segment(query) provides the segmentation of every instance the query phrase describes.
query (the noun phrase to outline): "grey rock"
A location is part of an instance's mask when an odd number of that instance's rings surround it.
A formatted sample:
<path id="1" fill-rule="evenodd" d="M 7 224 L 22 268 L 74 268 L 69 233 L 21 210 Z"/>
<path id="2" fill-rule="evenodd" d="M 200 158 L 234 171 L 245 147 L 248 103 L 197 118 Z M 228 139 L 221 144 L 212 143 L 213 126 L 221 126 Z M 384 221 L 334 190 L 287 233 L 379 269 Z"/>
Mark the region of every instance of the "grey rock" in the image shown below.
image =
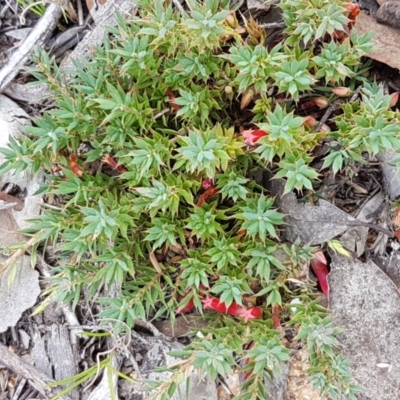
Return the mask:
<path id="1" fill-rule="evenodd" d="M 374 261 L 377 265 L 385 274 L 389 276 L 398 289 L 400 286 L 400 250 L 393 250 L 389 256 L 375 256 Z"/>
<path id="2" fill-rule="evenodd" d="M 379 8 L 375 15 L 377 22 L 392 26 L 396 28 L 400 28 L 400 2 L 393 0 L 388 0 Z"/>
<path id="3" fill-rule="evenodd" d="M 12 183 L 20 187 L 26 194 L 24 201 L 24 207 L 16 211 L 15 207 L 12 211 L 13 216 L 19 228 L 23 229 L 30 225 L 27 220 L 33 218 L 39 214 L 40 210 L 40 196 L 34 196 L 34 193 L 38 190 L 40 186 L 39 182 L 42 178 L 38 174 L 33 178 L 27 170 L 17 176 L 14 175 L 13 171 L 8 172 L 0 177 L 0 185 L 1 187 L 8 183 Z M 31 125 L 28 114 L 15 103 L 5 96 L 0 95 L 0 147 L 7 147 L 11 137 L 17 139 L 21 137 L 23 127 Z M 6 157 L 0 153 L 0 163 L 1 165 Z"/>
<path id="4" fill-rule="evenodd" d="M 391 162 L 400 157 L 399 153 L 398 153 L 393 150 L 387 150 L 386 152 L 377 154 L 377 157 L 380 162 L 382 166 L 383 180 L 385 191 L 388 195 L 391 200 L 396 199 L 400 197 L 400 175 L 395 165 L 391 164 Z"/>
<path id="5" fill-rule="evenodd" d="M 156 338 L 150 350 L 147 354 L 143 362 L 143 371 L 147 379 L 156 381 L 168 379 L 172 374 L 169 372 L 154 372 L 153 369 L 158 366 L 167 366 L 176 362 L 177 359 L 168 355 L 167 353 L 173 350 L 181 350 L 185 347 L 179 343 L 166 341 L 165 339 L 160 338 Z M 217 390 L 214 382 L 211 382 L 208 376 L 202 379 L 195 372 L 191 374 L 190 385 L 190 392 L 188 397 L 186 397 L 186 383 L 185 381 L 180 385 L 171 399 L 172 400 L 217 400 Z"/>
<path id="6" fill-rule="evenodd" d="M 6 269 L 4 273 L 0 275 L 0 333 L 6 331 L 8 327 L 13 327 L 19 320 L 23 312 L 34 305 L 40 293 L 39 280 L 39 275 L 37 271 L 33 270 L 30 264 L 30 257 L 26 256 L 22 256 L 17 259 L 15 265 Z M 0 264 L 6 261 L 5 257 L 0 257 Z"/>
<path id="7" fill-rule="evenodd" d="M 151 343 L 149 350 L 145 356 L 141 368 L 142 379 L 154 381 L 162 381 L 167 380 L 171 377 L 171 372 L 155 372 L 154 369 L 158 367 L 167 366 L 176 363 L 179 359 L 169 356 L 167 353 L 174 350 L 181 350 L 185 347 L 179 343 L 171 341 L 163 337 L 148 338 Z M 184 380 L 179 386 L 170 400 L 218 400 L 217 391 L 215 383 L 211 381 L 207 375 L 203 378 L 199 376 L 197 372 L 193 372 L 190 377 L 190 388 L 188 396 L 186 396 L 186 381 Z M 139 384 L 135 385 L 125 381 L 119 384 L 121 391 L 132 400 L 146 400 L 152 397 L 152 393 L 145 392 L 143 387 Z"/>
<path id="8" fill-rule="evenodd" d="M 332 254 L 331 272 L 328 277 L 330 289 L 330 307 L 334 325 L 343 328 L 344 332 L 339 337 L 342 347 L 342 353 L 352 361 L 351 368 L 355 382 L 367 390 L 359 397 L 368 400 L 392 400 L 398 397 L 400 385 L 400 342 L 398 336 L 400 328 L 400 296 L 396 287 L 390 279 L 371 261 L 364 263 L 354 259 Z"/>
<path id="9" fill-rule="evenodd" d="M 345 248 L 354 252 L 357 256 L 361 256 L 365 251 L 369 228 L 365 226 L 358 226 L 349 229 L 344 233 L 340 239 Z M 383 192 L 379 192 L 362 206 L 362 208 L 358 211 L 357 218 L 358 220 L 366 222 L 372 222 L 380 215 L 374 215 L 382 206 L 385 200 Z M 388 238 L 385 235 L 384 238 Z"/>
<path id="10" fill-rule="evenodd" d="M 21 329 L 19 329 L 19 334 L 21 342 L 25 349 L 29 349 L 30 340 L 31 340 L 30 336 L 29 335 L 25 330 Z"/>
<path id="11" fill-rule="evenodd" d="M 355 2 L 359 5 L 359 6 L 361 10 L 365 10 L 364 11 L 369 13 L 371 16 L 375 16 L 376 13 L 379 8 L 379 5 L 376 0 L 359 0 Z"/>
<path id="12" fill-rule="evenodd" d="M 267 387 L 270 393 L 266 398 L 266 400 L 286 400 L 287 396 L 287 386 L 289 375 L 289 363 L 285 362 L 282 366 L 281 375 L 277 376 L 272 380 L 266 379 L 264 381 L 265 386 Z"/>

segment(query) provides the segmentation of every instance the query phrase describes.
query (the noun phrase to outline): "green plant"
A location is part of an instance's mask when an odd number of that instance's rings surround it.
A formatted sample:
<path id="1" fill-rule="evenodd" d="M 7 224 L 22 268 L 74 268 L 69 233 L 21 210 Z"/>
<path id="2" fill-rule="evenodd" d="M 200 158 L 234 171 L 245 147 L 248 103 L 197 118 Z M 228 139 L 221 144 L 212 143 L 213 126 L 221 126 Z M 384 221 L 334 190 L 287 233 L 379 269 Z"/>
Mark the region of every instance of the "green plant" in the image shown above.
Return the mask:
<path id="1" fill-rule="evenodd" d="M 331 326 L 331 318 L 325 314 L 325 310 L 321 309 L 313 302 L 305 306 L 301 304 L 295 306 L 297 309 L 291 323 L 301 323 L 297 338 L 306 341 L 311 366 L 309 371 L 311 375 L 311 380 L 315 389 L 321 389 L 321 396 L 328 396 L 334 400 L 345 398 L 356 400 L 357 394 L 364 389 L 351 383 L 351 376 L 348 369 L 349 361 L 341 355 L 337 355 L 335 351 L 339 346 L 339 342 L 336 337 L 342 330 Z"/>
<path id="2" fill-rule="evenodd" d="M 332 141 L 330 154 L 325 158 L 324 167 L 332 166 L 333 172 L 336 173 L 343 167 L 355 161 L 364 162 L 362 156 L 363 152 L 374 155 L 389 148 L 399 149 L 400 141 L 400 131 L 397 125 L 400 117 L 399 113 L 390 110 L 390 103 L 391 99 L 390 95 L 384 94 L 383 89 L 376 84 L 371 84 L 365 83 L 362 93 L 362 101 L 357 101 L 343 105 L 343 114 L 337 118 L 337 122 L 338 130 L 329 134 Z"/>
<path id="3" fill-rule="evenodd" d="M 346 15 L 344 4 L 341 2 L 331 2 L 327 0 L 312 0 L 308 3 L 298 0 L 285 0 L 281 5 L 283 12 L 283 16 L 286 27 L 285 33 L 288 35 L 287 44 L 295 45 L 302 41 L 307 44 L 311 41 L 317 40 L 322 38 L 327 34 L 332 35 L 336 31 L 342 31 L 344 27 L 349 21 Z"/>
<path id="4" fill-rule="evenodd" d="M 36 243 L 52 244 L 57 250 L 48 299 L 77 303 L 83 292 L 90 303 L 101 289 L 101 316 L 116 319 L 115 330 L 119 332 L 139 319 L 175 318 L 176 312 L 193 307 L 201 312 L 211 307 L 210 326 L 179 355 L 186 359 L 173 368 L 169 382 L 151 383 L 162 399 L 167 399 L 195 367 L 214 378 L 238 368 L 246 376 L 239 399 L 265 398 L 264 379 L 273 379 L 290 354 L 280 338 L 281 325 L 292 324 L 299 330 L 297 340 L 309 346 L 311 379 L 324 395 L 352 399 L 358 389 L 352 385 L 346 362 L 338 353 L 335 330 L 309 289 L 293 286 L 303 266 L 313 258 L 313 248 L 300 242 L 284 246 L 278 240 L 285 216 L 274 207 L 274 200 L 251 176 L 260 166 L 272 169 L 275 178 L 285 179 L 285 192 L 317 189 L 319 172 L 314 166 L 315 150 L 323 143 L 329 144 L 324 166 L 334 171 L 363 160 L 363 153 L 375 154 L 386 148 L 399 149 L 398 113 L 390 110 L 390 96 L 361 76 L 361 58 L 370 48 L 370 35 L 344 34 L 348 13 L 342 3 L 325 0 L 283 0 L 280 4 L 287 27 L 285 40 L 266 49 L 262 29 L 255 21 L 246 22 L 244 34 L 232 27 L 236 21 L 228 1 L 187 1 L 188 10 L 179 14 L 167 1 L 141 1 L 138 17 L 132 24 L 119 17 L 119 27 L 110 29 L 113 39 L 97 49 L 93 59 L 78 64 L 75 76 L 67 84 L 54 62 L 43 51 L 36 54 L 38 69 L 31 71 L 38 81 L 49 83 L 55 94 L 56 107 L 35 122 L 19 142 L 10 139 L 9 147 L 0 150 L 6 158 L 0 172 L 44 171 L 47 180 L 39 192 L 57 200 L 58 206 L 48 206 L 25 233 L 35 235 Z M 329 133 L 308 125 L 303 117 L 306 102 L 328 92 L 338 83 L 351 89 L 363 83 L 362 100 L 343 102 L 341 111 L 334 119 Z M 291 300 L 301 298 L 298 314 L 287 316 Z M 117 299 L 107 292 L 115 281 L 122 287 Z M 246 121 L 242 136 L 236 121 Z"/>

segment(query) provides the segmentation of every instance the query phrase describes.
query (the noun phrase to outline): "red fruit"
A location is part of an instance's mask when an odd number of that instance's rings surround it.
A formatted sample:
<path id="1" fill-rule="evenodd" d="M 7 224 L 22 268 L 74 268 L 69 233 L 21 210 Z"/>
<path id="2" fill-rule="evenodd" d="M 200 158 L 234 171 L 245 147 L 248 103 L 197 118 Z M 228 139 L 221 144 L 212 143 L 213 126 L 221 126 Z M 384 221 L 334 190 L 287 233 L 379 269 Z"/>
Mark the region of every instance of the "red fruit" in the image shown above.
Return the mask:
<path id="1" fill-rule="evenodd" d="M 251 319 L 257 319 L 262 317 L 262 309 L 259 307 L 253 307 L 247 308 L 234 302 L 228 307 L 220 299 L 211 297 L 207 295 L 202 301 L 204 309 L 212 309 L 217 312 L 226 313 L 232 316 L 244 318 L 245 322 L 247 322 Z"/>
<path id="2" fill-rule="evenodd" d="M 205 309 L 213 309 L 213 310 L 221 313 L 225 313 L 227 312 L 227 308 L 225 303 L 221 302 L 220 299 L 211 297 L 207 295 L 202 301 L 204 310 Z"/>
<path id="3" fill-rule="evenodd" d="M 187 313 L 193 310 L 194 308 L 195 307 L 193 298 L 191 298 L 188 303 L 184 306 L 183 307 L 179 307 L 176 309 L 176 313 L 179 314 Z M 183 297 L 181 301 L 181 302 L 183 301 L 191 294 L 192 290 L 189 290 Z"/>
<path id="4" fill-rule="evenodd" d="M 314 258 L 315 259 L 311 260 L 311 266 L 313 270 L 313 271 L 317 278 L 322 291 L 328 298 L 329 295 L 329 288 L 327 280 L 327 276 L 329 273 L 329 271 L 327 267 L 327 262 L 324 256 L 322 251 L 318 251 L 314 254 Z"/>
<path id="5" fill-rule="evenodd" d="M 178 314 L 182 314 L 190 312 L 194 309 L 195 305 L 194 304 L 194 300 L 192 299 L 190 299 L 186 306 L 179 308 L 177 308 L 176 313 Z M 182 300 L 187 296 L 186 294 L 185 296 Z"/>
<path id="6" fill-rule="evenodd" d="M 248 309 L 246 311 L 243 315 L 241 315 L 245 320 L 245 322 L 248 322 L 248 320 L 253 319 L 260 319 L 262 316 L 263 312 L 261 307 L 255 306 L 253 307 L 251 307 Z"/>
<path id="7" fill-rule="evenodd" d="M 316 251 L 314 254 L 314 258 L 324 264 L 327 265 L 327 261 L 325 256 L 323 252 L 321 251 Z"/>
<path id="8" fill-rule="evenodd" d="M 243 313 L 244 306 L 243 308 L 243 306 L 238 304 L 238 303 L 233 302 L 228 308 L 227 311 L 228 314 L 234 316 L 241 316 Z"/>
<path id="9" fill-rule="evenodd" d="M 191 311 L 195 308 L 194 300 L 193 297 L 192 297 L 187 304 L 183 307 L 179 307 L 176 309 L 176 313 L 179 314 L 187 313 Z M 198 294 L 200 297 L 204 297 L 204 291 L 208 288 L 202 284 L 201 283 L 198 290 Z M 181 300 L 182 303 L 192 292 L 194 290 L 190 289 L 186 293 Z"/>
<path id="10" fill-rule="evenodd" d="M 262 130 L 256 130 L 251 129 L 247 130 L 241 131 L 244 138 L 244 143 L 246 144 L 253 145 L 261 138 L 268 135 L 268 133 Z"/>

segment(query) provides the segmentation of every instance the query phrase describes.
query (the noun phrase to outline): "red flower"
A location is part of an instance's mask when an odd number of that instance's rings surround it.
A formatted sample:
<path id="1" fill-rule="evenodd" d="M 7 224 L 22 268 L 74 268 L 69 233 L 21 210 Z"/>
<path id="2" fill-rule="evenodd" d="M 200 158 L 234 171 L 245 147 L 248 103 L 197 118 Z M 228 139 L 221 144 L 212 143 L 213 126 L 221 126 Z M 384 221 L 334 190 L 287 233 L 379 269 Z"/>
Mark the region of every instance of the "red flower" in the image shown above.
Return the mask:
<path id="1" fill-rule="evenodd" d="M 241 308 L 241 309 L 237 315 L 235 316 L 238 316 L 242 318 L 244 318 L 245 323 L 252 319 L 258 319 L 262 317 L 262 309 L 259 307 L 256 306 L 248 308 L 242 307 Z"/>
<path id="2" fill-rule="evenodd" d="M 244 138 L 244 143 L 246 144 L 253 145 L 261 138 L 267 135 L 268 135 L 268 133 L 262 130 L 257 130 L 251 129 L 247 130 L 241 131 Z"/>
<path id="3" fill-rule="evenodd" d="M 214 187 L 214 184 L 213 179 L 209 178 L 207 178 L 202 181 L 202 188 L 206 190 Z"/>

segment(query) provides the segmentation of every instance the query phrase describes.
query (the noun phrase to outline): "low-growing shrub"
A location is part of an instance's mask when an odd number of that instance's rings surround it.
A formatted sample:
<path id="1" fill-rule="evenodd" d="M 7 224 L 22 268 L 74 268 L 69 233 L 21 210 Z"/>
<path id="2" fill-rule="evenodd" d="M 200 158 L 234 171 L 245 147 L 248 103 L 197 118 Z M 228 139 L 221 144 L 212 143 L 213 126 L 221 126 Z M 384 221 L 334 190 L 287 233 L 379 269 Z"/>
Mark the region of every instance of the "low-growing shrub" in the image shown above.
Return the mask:
<path id="1" fill-rule="evenodd" d="M 278 239 L 284 216 L 274 206 L 274 200 L 252 177 L 259 168 L 267 168 L 286 182 L 285 191 L 311 191 L 317 186 L 320 171 L 314 168 L 314 150 L 324 143 L 328 145 L 323 168 L 336 172 L 382 150 L 399 147 L 398 113 L 390 110 L 390 99 L 377 84 L 367 84 L 362 56 L 371 49 L 370 35 L 359 36 L 352 26 L 354 11 L 339 0 L 282 0 L 280 6 L 286 26 L 283 36 L 266 41 L 269 32 L 253 20 L 238 22 L 240 14 L 230 9 L 227 0 L 186 1 L 190 10 L 182 14 L 164 0 L 141 1 L 138 17 L 128 23 L 120 16 L 118 28 L 110 29 L 110 39 L 86 62 L 78 63 L 74 77 L 67 83 L 52 60 L 43 53 L 37 55 L 39 70 L 32 72 L 39 82 L 48 82 L 55 94 L 55 107 L 42 116 L 20 141 L 11 140 L 9 148 L 0 150 L 7 158 L 0 171 L 43 171 L 47 180 L 41 191 L 49 204 L 26 233 L 35 234 L 38 242 L 57 247 L 58 263 L 53 269 L 49 299 L 77 303 L 84 292 L 86 301 L 98 300 L 104 308 L 99 317 L 110 318 L 132 326 L 136 319 L 176 318 L 176 313 L 211 308 L 209 326 L 180 355 L 187 359 L 174 368 L 170 381 L 157 384 L 158 398 L 165 400 L 195 367 L 214 378 L 239 369 L 245 376 L 239 400 L 265 398 L 264 380 L 275 377 L 290 354 L 281 339 L 283 325 L 292 324 L 309 350 L 311 380 L 325 397 L 353 399 L 359 388 L 351 383 L 347 360 L 338 355 L 337 332 L 309 286 L 294 284 L 302 268 L 313 256 L 313 249 L 305 243 L 284 244 Z M 345 101 L 329 132 L 314 117 L 322 116 L 319 107 L 327 107 L 336 97 L 331 88 L 344 87 L 340 93 L 347 95 L 361 85 L 362 100 Z M 118 297 L 107 297 L 107 290 L 116 282 L 121 291 Z M 116 331 L 124 330 L 124 325 L 116 323 Z M 290 302 L 297 299 L 295 309 Z"/>

